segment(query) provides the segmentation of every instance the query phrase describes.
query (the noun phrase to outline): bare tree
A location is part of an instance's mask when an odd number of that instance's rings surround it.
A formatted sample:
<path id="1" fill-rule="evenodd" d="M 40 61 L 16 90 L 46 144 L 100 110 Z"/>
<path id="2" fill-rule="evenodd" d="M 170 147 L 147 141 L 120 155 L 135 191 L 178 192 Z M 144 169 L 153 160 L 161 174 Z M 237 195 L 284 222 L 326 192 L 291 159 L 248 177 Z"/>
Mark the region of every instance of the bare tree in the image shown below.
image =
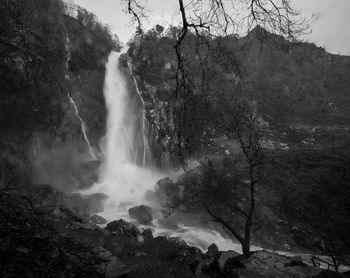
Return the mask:
<path id="1" fill-rule="evenodd" d="M 188 98 L 195 86 L 188 68 L 188 57 L 185 53 L 185 43 L 193 37 L 197 38 L 195 49 L 199 58 L 199 62 L 202 72 L 202 90 L 206 90 L 204 85 L 206 76 L 204 63 L 206 58 L 199 49 L 204 45 L 208 48 L 208 55 L 212 55 L 209 50 L 211 45 L 210 40 L 218 38 L 227 38 L 234 33 L 244 34 L 255 27 L 259 26 L 272 33 L 284 36 L 292 40 L 308 29 L 307 22 L 291 5 L 291 0 L 200 0 L 190 1 L 178 0 L 179 27 L 175 37 L 174 47 L 177 63 L 174 77 L 176 81 L 175 98 L 180 99 L 183 107 L 174 109 L 174 117 L 177 121 L 178 138 L 182 138 L 184 120 L 189 108 Z M 257 113 L 253 110 L 239 112 L 234 118 L 235 132 L 237 136 L 249 169 L 249 204 L 247 210 L 242 209 L 233 199 L 229 204 L 230 211 L 239 215 L 244 218 L 244 230 L 240 231 L 214 210 L 208 202 L 202 202 L 202 206 L 213 219 L 225 227 L 242 245 L 243 254 L 248 257 L 250 253 L 251 232 L 254 225 L 254 215 L 256 207 L 256 199 L 255 195 L 263 160 L 262 152 L 257 124 Z M 146 6 L 142 1 L 136 0 L 125 1 L 128 12 L 138 27 L 138 31 L 142 33 L 142 19 L 145 15 Z M 233 55 L 228 55 L 225 59 L 237 75 L 243 80 L 239 68 Z M 184 160 L 181 150 L 185 144 L 182 140 L 178 140 L 180 161 Z M 240 90 L 234 80 L 231 91 Z M 213 49 L 217 55 L 218 49 Z M 225 52 L 221 53 L 225 56 Z"/>
<path id="2" fill-rule="evenodd" d="M 261 139 L 259 135 L 257 116 L 254 112 L 248 110 L 246 111 L 240 111 L 235 120 L 234 118 L 235 133 L 238 138 L 242 150 L 243 156 L 248 166 L 249 187 L 248 198 L 248 203 L 244 208 L 241 204 L 242 200 L 234 198 L 220 205 L 229 208 L 233 217 L 241 217 L 243 220 L 243 229 L 234 225 L 231 221 L 222 217 L 220 213 L 215 212 L 211 207 L 210 202 L 200 202 L 208 214 L 212 217 L 214 222 L 221 224 L 236 239 L 241 243 L 244 256 L 249 257 L 251 253 L 250 250 L 251 237 L 252 229 L 255 227 L 259 228 L 259 224 L 253 221 L 256 207 L 256 187 L 258 184 L 261 177 L 261 169 L 263 166 L 263 153 L 261 145 Z"/>
<path id="3" fill-rule="evenodd" d="M 208 40 L 219 37 L 227 37 L 236 33 L 243 34 L 257 26 L 261 26 L 269 32 L 287 37 L 290 39 L 294 39 L 300 34 L 306 31 L 308 27 L 307 22 L 291 5 L 291 0 L 196 0 L 192 1 L 182 0 L 177 0 L 177 11 L 179 16 L 178 21 L 179 28 L 177 30 L 174 46 L 177 61 L 177 65 L 174 78 L 176 82 L 175 89 L 175 98 L 179 100 L 174 103 L 180 103 L 183 105 L 174 107 L 174 121 L 177 125 L 177 130 L 179 159 L 185 169 L 184 160 L 184 155 L 181 151 L 186 147 L 188 138 L 183 137 L 185 128 L 183 119 L 187 119 L 189 111 L 189 96 L 194 89 L 195 85 L 192 79 L 187 65 L 188 61 L 184 52 L 185 43 L 190 34 L 197 38 L 197 43 L 195 47 L 197 50 L 205 44 L 209 48 Z M 131 17 L 132 21 L 136 23 L 137 27 L 137 34 L 143 34 L 143 21 L 147 15 L 147 5 L 145 1 L 141 0 L 124 0 L 125 10 Z M 202 72 L 203 84 L 206 77 L 203 65 Z"/>

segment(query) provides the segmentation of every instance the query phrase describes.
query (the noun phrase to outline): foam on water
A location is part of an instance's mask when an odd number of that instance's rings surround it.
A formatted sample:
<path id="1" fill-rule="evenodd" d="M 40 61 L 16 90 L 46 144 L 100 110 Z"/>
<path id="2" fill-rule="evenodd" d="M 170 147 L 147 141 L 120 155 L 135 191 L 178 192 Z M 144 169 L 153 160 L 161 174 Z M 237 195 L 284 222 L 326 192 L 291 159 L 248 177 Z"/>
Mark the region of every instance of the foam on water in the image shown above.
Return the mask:
<path id="1" fill-rule="evenodd" d="M 128 99 L 129 95 L 128 88 L 123 72 L 119 69 L 119 53 L 112 53 L 110 56 L 106 65 L 106 71 L 104 93 L 108 113 L 107 122 L 107 132 L 102 144 L 103 159 L 99 177 L 99 182 L 95 184 L 88 190 L 83 193 L 104 193 L 108 195 L 110 199 L 105 205 L 105 210 L 100 214 L 108 221 L 116 220 L 122 218 L 132 222 L 128 214 L 128 208 L 145 203 L 144 196 L 147 190 L 152 190 L 157 181 L 165 176 L 161 173 L 153 170 L 148 169 L 145 165 L 140 166 L 135 164 L 135 150 L 132 143 L 134 138 L 134 127 L 130 119 L 132 111 L 128 106 Z M 190 245 L 196 246 L 205 251 L 210 244 L 216 243 L 221 250 L 235 250 L 240 252 L 240 245 L 227 238 L 224 238 L 219 232 L 202 227 L 188 226 L 179 223 L 178 228 L 171 229 L 160 226 L 156 218 L 151 228 L 155 236 L 162 235 L 180 238 L 184 240 Z M 146 163 L 146 154 L 150 152 L 147 140 L 147 128 L 148 122 L 146 123 L 145 113 L 143 113 L 141 129 L 143 141 L 143 152 L 142 163 Z"/>

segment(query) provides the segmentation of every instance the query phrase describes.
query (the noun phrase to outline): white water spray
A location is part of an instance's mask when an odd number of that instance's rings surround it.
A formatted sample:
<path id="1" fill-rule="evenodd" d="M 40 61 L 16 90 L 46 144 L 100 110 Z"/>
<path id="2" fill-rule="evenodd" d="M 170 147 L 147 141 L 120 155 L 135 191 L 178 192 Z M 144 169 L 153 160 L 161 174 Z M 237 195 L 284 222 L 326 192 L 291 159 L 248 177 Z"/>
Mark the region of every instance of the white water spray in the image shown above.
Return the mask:
<path id="1" fill-rule="evenodd" d="M 102 192 L 108 195 L 111 200 L 101 215 L 108 220 L 114 220 L 121 217 L 128 218 L 127 209 L 135 205 L 141 205 L 144 201 L 144 195 L 148 189 L 152 189 L 155 184 L 161 177 L 159 174 L 146 168 L 136 165 L 134 160 L 136 151 L 133 144 L 134 138 L 134 124 L 135 114 L 128 108 L 129 98 L 128 87 L 123 73 L 119 68 L 119 58 L 120 54 L 113 52 L 110 56 L 106 65 L 106 72 L 104 90 L 104 94 L 108 113 L 107 124 L 107 133 L 102 147 L 103 149 L 104 157 L 100 174 L 99 182 L 92 187 L 88 192 Z M 148 143 L 145 139 L 146 135 L 143 135 L 144 144 L 143 147 L 149 153 Z M 146 131 L 142 128 L 142 132 Z M 142 162 L 146 162 L 145 158 Z"/>
<path id="2" fill-rule="evenodd" d="M 88 147 L 89 152 L 90 156 L 94 159 L 96 159 L 96 156 L 90 142 L 88 138 L 85 124 L 79 113 L 79 111 L 74 100 L 69 93 L 68 91 L 67 94 L 69 101 L 72 105 L 74 107 L 75 113 L 81 124 L 81 130 L 83 134 L 83 136 L 85 140 Z"/>
<path id="3" fill-rule="evenodd" d="M 102 151 L 104 155 L 103 165 L 101 169 L 99 182 L 84 193 L 94 193 L 98 192 L 107 194 L 111 200 L 105 205 L 105 210 L 101 214 L 108 222 L 122 218 L 131 221 L 128 214 L 128 208 L 145 203 L 144 196 L 147 190 L 153 190 L 156 182 L 165 176 L 144 167 L 137 166 L 134 161 L 136 150 L 133 143 L 134 137 L 133 131 L 134 131 L 133 121 L 129 119 L 133 117 L 132 110 L 128 107 L 129 101 L 128 88 L 123 74 L 119 67 L 119 53 L 112 53 L 109 58 L 106 67 L 106 71 L 104 93 L 108 112 L 107 125 L 107 133 L 102 145 Z M 189 227 L 177 222 L 178 228 L 169 229 L 161 225 L 156 219 L 151 227 L 155 236 L 160 235 L 164 235 L 182 238 L 190 244 L 198 247 L 205 251 L 208 246 L 214 242 L 219 246 L 221 250 L 227 250 L 232 249 L 240 251 L 239 245 L 234 243 L 229 239 L 223 237 L 219 232 L 200 227 Z M 150 151 L 147 138 L 148 126 L 149 124 L 145 116 L 145 110 L 143 110 L 142 127 L 143 152 L 142 163 L 147 163 L 147 155 L 150 155 Z M 131 73 L 137 92 L 141 98 L 141 93 L 134 78 Z"/>

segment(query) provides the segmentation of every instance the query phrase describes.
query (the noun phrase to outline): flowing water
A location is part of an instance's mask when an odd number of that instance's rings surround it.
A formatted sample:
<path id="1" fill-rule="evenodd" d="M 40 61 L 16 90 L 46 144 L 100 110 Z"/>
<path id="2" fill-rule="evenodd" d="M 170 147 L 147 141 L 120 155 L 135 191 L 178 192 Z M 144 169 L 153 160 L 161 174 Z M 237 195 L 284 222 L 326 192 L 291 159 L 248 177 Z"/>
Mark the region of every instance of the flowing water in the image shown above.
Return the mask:
<path id="1" fill-rule="evenodd" d="M 150 153 L 147 137 L 149 124 L 145 116 L 145 109 L 143 112 L 139 129 L 135 129 L 135 121 L 129 119 L 136 119 L 133 111 L 130 107 L 128 87 L 124 74 L 119 68 L 119 53 L 111 53 L 106 66 L 104 93 L 108 113 L 107 122 L 107 133 L 101 144 L 103 157 L 102 165 L 99 176 L 99 182 L 83 193 L 106 193 L 110 199 L 105 206 L 105 210 L 101 214 L 108 222 L 122 218 L 137 224 L 128 214 L 128 208 L 147 203 L 143 197 L 148 190 L 153 190 L 155 183 L 166 175 L 147 168 L 147 157 Z M 151 226 L 139 226 L 139 228 L 150 228 L 155 236 L 163 235 L 183 239 L 188 244 L 199 248 L 205 252 L 210 244 L 215 243 L 221 251 L 232 250 L 241 253 L 241 246 L 217 231 L 194 223 L 185 225 L 181 220 L 176 219 L 172 225 L 163 225 L 160 212 L 155 214 L 159 216 L 154 220 Z M 134 142 L 135 138 L 142 138 L 142 158 L 140 162 L 141 166 L 136 165 L 135 158 L 137 153 Z M 81 120 L 83 133 L 86 135 L 85 126 L 79 114 L 73 99 L 68 95 L 72 104 L 74 105 L 77 116 Z M 144 104 L 141 94 L 137 87 L 137 83 L 129 65 L 130 73 L 143 106 Z M 306 263 L 311 265 L 311 254 L 296 254 L 302 256 Z M 295 253 L 277 252 L 282 255 L 295 257 Z M 252 246 L 251 250 L 262 250 L 258 247 Z M 87 135 L 85 139 L 89 145 Z M 142 134 L 133 133 L 141 132 Z"/>
<path id="2" fill-rule="evenodd" d="M 107 122 L 107 133 L 102 143 L 102 152 L 104 156 L 99 176 L 99 182 L 95 184 L 88 190 L 83 193 L 104 193 L 108 195 L 110 199 L 105 206 L 105 210 L 101 214 L 108 222 L 122 218 L 128 221 L 133 221 L 128 214 L 128 209 L 136 205 L 140 205 L 145 203 L 144 196 L 147 190 L 153 190 L 157 181 L 165 176 L 164 174 L 147 168 L 147 156 L 151 153 L 147 141 L 148 123 L 143 110 L 141 129 L 134 129 L 135 122 L 131 121 L 134 117 L 132 110 L 129 106 L 129 95 L 127 83 L 124 75 L 119 66 L 119 53 L 112 53 L 110 56 L 106 65 L 106 71 L 104 93 L 108 113 Z M 229 239 L 224 237 L 218 232 L 202 227 L 186 226 L 182 223 L 176 222 L 176 228 L 171 228 L 163 226 L 155 219 L 152 226 L 146 228 L 151 228 L 155 236 L 159 235 L 163 235 L 181 238 L 191 245 L 196 246 L 205 251 L 208 246 L 214 242 L 218 245 L 221 250 L 233 250 L 240 251 L 240 246 Z M 142 158 L 141 165 L 136 165 L 135 160 L 135 148 L 133 142 L 135 137 L 142 138 L 143 143 Z M 138 94 L 141 98 L 141 94 L 137 87 L 136 80 L 132 77 Z M 142 132 L 142 136 L 138 135 L 133 132 Z"/>
<path id="3" fill-rule="evenodd" d="M 142 164 L 144 166 L 146 166 L 149 159 L 151 155 L 151 153 L 148 141 L 149 123 L 147 119 L 146 118 L 146 114 L 145 105 L 144 101 L 142 97 L 141 91 L 140 91 L 136 80 L 132 73 L 132 68 L 130 63 L 128 63 L 129 71 L 134 83 L 135 87 L 136 90 L 140 98 L 142 105 L 143 109 L 141 126 L 142 130 L 143 147 Z"/>
<path id="4" fill-rule="evenodd" d="M 144 203 L 144 196 L 147 190 L 151 189 L 162 176 L 158 173 L 142 166 L 136 165 L 135 159 L 134 136 L 134 127 L 135 123 L 131 120 L 135 118 L 134 112 L 128 107 L 129 101 L 129 95 L 127 83 L 124 75 L 119 66 L 119 58 L 120 54 L 113 52 L 110 56 L 106 65 L 106 72 L 104 90 L 104 95 L 108 114 L 107 121 L 107 133 L 102 143 L 102 151 L 104 155 L 99 175 L 99 181 L 86 193 L 101 192 L 106 194 L 110 197 L 110 201 L 106 205 L 105 210 L 101 215 L 109 221 L 118 219 L 122 217 L 128 219 L 128 208 Z M 143 135 L 144 140 L 143 147 L 144 148 L 142 161 L 146 161 L 148 143 Z"/>
<path id="5" fill-rule="evenodd" d="M 74 108 L 75 113 L 81 124 L 81 130 L 83 134 L 85 142 L 86 142 L 90 156 L 92 157 L 90 158 L 96 159 L 96 156 L 89 140 L 87 134 L 86 126 L 83 120 L 80 115 L 79 111 L 76 104 L 74 100 L 69 93 L 68 91 L 67 94 L 69 101 L 72 105 Z"/>

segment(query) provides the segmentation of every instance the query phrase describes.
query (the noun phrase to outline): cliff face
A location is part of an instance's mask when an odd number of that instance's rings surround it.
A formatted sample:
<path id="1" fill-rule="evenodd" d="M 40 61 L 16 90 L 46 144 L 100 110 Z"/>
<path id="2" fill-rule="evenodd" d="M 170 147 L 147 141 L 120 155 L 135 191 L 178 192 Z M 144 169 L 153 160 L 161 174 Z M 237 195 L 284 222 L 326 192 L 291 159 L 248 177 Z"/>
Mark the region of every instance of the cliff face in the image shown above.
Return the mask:
<path id="1" fill-rule="evenodd" d="M 190 169 L 177 182 L 179 192 L 189 195 L 187 206 L 191 206 L 201 190 L 212 188 L 211 192 L 205 194 L 202 200 L 209 197 L 218 196 L 213 203 L 221 209 L 219 216 L 231 217 L 229 206 L 224 205 L 226 201 L 238 200 L 239 207 L 248 210 L 249 201 L 249 171 L 239 143 L 234 136 L 234 118 L 238 100 L 255 110 L 258 120 L 260 142 L 263 148 L 264 161 L 256 190 L 256 220 L 262 225 L 252 236 L 254 242 L 259 246 L 281 250 L 305 248 L 319 252 L 329 252 L 327 245 L 349 246 L 344 240 L 350 229 L 348 213 L 350 191 L 346 185 L 350 176 L 348 151 L 350 135 L 349 119 L 350 89 L 350 57 L 330 54 L 312 44 L 290 42 L 259 29 L 255 29 L 245 37 L 218 38 L 198 45 L 197 39 L 189 35 L 183 45 L 184 66 L 189 80 L 187 95 L 176 94 L 176 59 L 173 47 L 175 41 L 170 31 L 165 37 L 155 31 L 151 31 L 132 42 L 128 53 L 133 65 L 133 72 L 141 90 L 146 106 L 148 119 L 152 122 L 156 134 L 153 147 L 160 152 L 158 158 L 168 157 L 169 165 L 178 163 L 178 144 L 185 147 L 187 163 Z M 210 174 L 215 173 L 208 184 L 201 178 L 203 165 L 210 168 Z M 179 204 L 178 209 L 190 212 L 191 208 Z M 181 113 L 181 118 L 174 119 L 174 109 Z M 182 129 L 182 139 L 178 134 L 179 125 Z M 194 212 L 197 216 L 201 208 Z M 228 192 L 235 192 L 232 197 Z M 197 162 L 202 162 L 199 168 Z M 193 187 L 195 192 L 191 195 Z"/>
<path id="2" fill-rule="evenodd" d="M 99 24 L 94 16 L 83 9 L 77 8 L 75 17 L 68 15 L 68 7 L 58 0 L 16 1 L 10 4 L 1 4 L 1 27 L 0 44 L 2 56 L 1 64 L 0 131 L 2 135 L 0 140 L 1 152 L 0 156 L 2 171 L 1 179 L 5 183 L 14 178 L 19 183 L 23 180 L 39 183 L 51 183 L 63 189 L 71 190 L 77 187 L 85 186 L 92 182 L 94 176 L 83 174 L 97 169 L 98 163 L 91 163 L 86 140 L 82 132 L 82 124 L 77 112 L 85 124 L 87 136 L 92 146 L 98 149 L 99 139 L 104 135 L 106 114 L 103 96 L 104 66 L 110 52 L 118 48 L 118 42 L 110 33 L 108 28 Z M 76 108 L 72 105 L 74 100 Z"/>
<path id="3" fill-rule="evenodd" d="M 186 156 L 190 157 L 197 153 L 209 153 L 214 139 L 231 137 L 232 133 L 232 121 L 237 98 L 242 99 L 255 107 L 262 121 L 269 125 L 269 130 L 277 130 L 279 138 L 288 133 L 286 143 L 298 145 L 303 137 L 314 127 L 319 127 L 321 144 L 329 146 L 342 145 L 346 142 L 337 136 L 333 137 L 325 129 L 344 128 L 350 119 L 350 82 L 348 78 L 350 71 L 350 57 L 330 54 L 312 44 L 286 41 L 281 37 L 275 36 L 258 27 L 245 37 L 239 38 L 234 36 L 205 41 L 199 41 L 190 34 L 183 43 L 183 53 L 189 86 L 189 90 L 186 96 L 176 96 L 175 90 L 176 58 L 173 46 L 175 42 L 173 33 L 177 30 L 171 30 L 164 36 L 153 30 L 131 42 L 128 54 L 133 64 L 133 72 L 141 89 L 146 105 L 148 118 L 156 130 L 155 145 L 162 153 L 158 157 L 168 156 L 170 162 L 176 162 L 177 145 L 181 144 L 186 147 Z M 180 110 L 181 118 L 175 128 L 174 109 Z M 180 124 L 184 138 L 179 138 L 176 130 Z M 301 127 L 296 133 L 294 126 Z M 338 130 L 343 136 L 343 132 Z"/>

